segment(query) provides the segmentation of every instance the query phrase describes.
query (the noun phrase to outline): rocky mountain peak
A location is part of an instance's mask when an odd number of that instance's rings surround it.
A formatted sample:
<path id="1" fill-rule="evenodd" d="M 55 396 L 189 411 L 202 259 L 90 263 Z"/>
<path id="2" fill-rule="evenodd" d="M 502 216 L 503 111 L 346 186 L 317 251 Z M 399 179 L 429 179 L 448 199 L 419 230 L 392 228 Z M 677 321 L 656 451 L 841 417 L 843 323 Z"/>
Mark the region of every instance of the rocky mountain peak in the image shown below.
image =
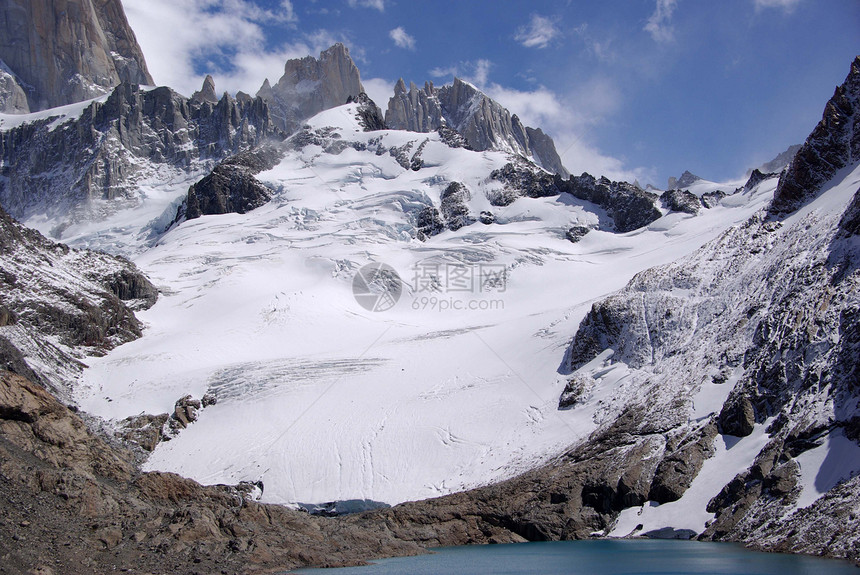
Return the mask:
<path id="1" fill-rule="evenodd" d="M 310 56 L 285 62 L 285 73 L 273 87 L 267 80 L 256 94 L 267 102 L 276 126 L 287 131 L 293 131 L 304 120 L 324 110 L 344 104 L 350 96 L 354 98 L 364 91 L 360 77 L 360 72 L 350 57 L 348 49 L 339 42 L 321 53 L 318 59 Z"/>
<path id="2" fill-rule="evenodd" d="M 683 189 L 688 187 L 697 181 L 703 179 L 689 171 L 685 170 L 680 178 L 669 177 L 667 190 Z"/>
<path id="3" fill-rule="evenodd" d="M 534 158 L 537 164 L 551 172 L 565 177 L 569 175 L 556 151 L 552 139 L 541 131 L 524 126 L 519 118 L 468 82 L 456 77 L 451 85 L 437 88 L 430 82 L 425 82 L 424 87 L 420 89 L 411 81 L 408 91 L 402 77 L 395 86 L 394 95 L 389 101 L 384 122 L 392 129 L 425 132 L 435 131 L 443 127 L 451 128 L 461 134 L 472 150 L 499 150 Z"/>
<path id="4" fill-rule="evenodd" d="M 773 215 L 780 215 L 790 213 L 814 198 L 820 193 L 823 184 L 832 179 L 837 171 L 860 160 L 860 93 L 860 55 L 854 59 L 845 82 L 837 88 L 825 107 L 822 119 L 814 129 L 781 176 L 770 210 Z"/>
<path id="5" fill-rule="evenodd" d="M 211 75 L 207 75 L 203 83 L 201 90 L 193 93 L 191 99 L 200 102 L 218 103 L 219 99 L 216 92 L 214 80 Z"/>
<path id="6" fill-rule="evenodd" d="M 9 0 L 0 5 L 0 57 L 7 70 L 0 73 L 0 109 L 23 112 L 41 110 L 80 101 L 100 95 L 122 82 L 141 84 L 153 84 L 141 50 L 128 23 L 120 0 Z M 22 110 L 21 94 L 26 96 L 27 108 Z"/>

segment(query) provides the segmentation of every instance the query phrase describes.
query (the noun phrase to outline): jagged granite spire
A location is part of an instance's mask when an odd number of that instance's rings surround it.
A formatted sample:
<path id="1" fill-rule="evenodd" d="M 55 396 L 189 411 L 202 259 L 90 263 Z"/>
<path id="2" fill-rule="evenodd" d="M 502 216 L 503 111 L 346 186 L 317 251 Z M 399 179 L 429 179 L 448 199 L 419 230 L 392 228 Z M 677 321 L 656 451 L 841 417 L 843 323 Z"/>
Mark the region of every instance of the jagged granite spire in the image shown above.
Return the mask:
<path id="1" fill-rule="evenodd" d="M 215 90 L 215 84 L 211 75 L 207 75 L 203 83 L 201 90 L 193 93 L 191 99 L 200 102 L 218 103 L 219 99 Z"/>
<path id="2" fill-rule="evenodd" d="M 320 53 L 319 60 L 309 56 L 299 59 L 291 59 L 286 62 L 284 76 L 272 87 L 267 80 L 256 94 L 267 102 L 274 122 L 276 126 L 287 131 L 292 131 L 304 120 L 324 110 L 345 104 L 350 95 L 355 98 L 365 90 L 361 83 L 359 70 L 351 59 L 348 49 L 340 42 Z"/>
<path id="3" fill-rule="evenodd" d="M 11 73 L 0 73 L 0 109 L 11 109 L 10 98 L 20 99 L 21 91 L 26 95 L 28 111 L 35 111 L 72 103 L 103 94 L 122 82 L 137 84 L 153 84 L 141 50 L 127 20 L 120 0 L 4 0 L 0 5 L 0 58 Z"/>
<path id="4" fill-rule="evenodd" d="M 385 117 L 386 123 L 390 128 L 419 132 L 428 132 L 436 130 L 446 123 L 442 114 L 441 104 L 432 83 L 425 83 L 424 89 L 418 89 L 415 84 L 411 82 L 408 92 L 404 81 L 401 77 L 395 87 L 394 96 L 389 101 Z"/>
<path id="5" fill-rule="evenodd" d="M 422 132 L 434 131 L 445 125 L 461 134 L 473 150 L 500 150 L 532 157 L 540 165 L 549 171 L 565 177 L 569 175 L 556 151 L 552 139 L 541 131 L 524 126 L 519 118 L 468 82 L 455 78 L 452 85 L 435 88 L 432 83 L 425 83 L 423 89 L 411 83 L 407 92 L 405 83 L 401 78 L 395 87 L 395 94 L 389 101 L 385 121 L 390 128 Z"/>

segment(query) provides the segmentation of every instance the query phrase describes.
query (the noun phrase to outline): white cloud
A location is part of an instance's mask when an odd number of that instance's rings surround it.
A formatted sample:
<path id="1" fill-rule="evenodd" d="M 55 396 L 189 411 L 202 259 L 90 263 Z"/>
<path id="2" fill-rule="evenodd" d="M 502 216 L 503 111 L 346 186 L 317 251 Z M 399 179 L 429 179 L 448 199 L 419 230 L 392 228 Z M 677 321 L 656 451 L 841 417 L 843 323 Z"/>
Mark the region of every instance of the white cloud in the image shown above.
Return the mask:
<path id="1" fill-rule="evenodd" d="M 367 79 L 362 79 L 362 83 L 368 96 L 385 112 L 389 100 L 393 95 L 395 82 L 379 78 L 371 78 Z"/>
<path id="2" fill-rule="evenodd" d="M 370 8 L 375 9 L 383 13 L 385 9 L 385 0 L 348 0 L 348 5 L 353 8 Z"/>
<path id="3" fill-rule="evenodd" d="M 575 28 L 573 28 L 573 32 L 580 37 L 589 52 L 598 60 L 602 62 L 610 63 L 616 61 L 616 55 L 612 48 L 613 38 L 606 36 L 601 36 L 602 39 L 598 40 L 590 33 L 587 23 L 583 23 Z"/>
<path id="4" fill-rule="evenodd" d="M 441 78 L 458 77 L 460 74 L 460 70 L 458 66 L 452 66 L 445 68 L 441 67 L 437 67 L 430 70 L 429 73 L 432 77 L 437 78 Z"/>
<path id="5" fill-rule="evenodd" d="M 671 42 L 674 38 L 674 30 L 671 24 L 672 15 L 677 6 L 677 0 L 657 0 L 654 13 L 650 16 L 644 28 L 645 31 L 649 32 L 654 40 L 661 43 Z"/>
<path id="6" fill-rule="evenodd" d="M 622 97 L 617 87 L 608 79 L 596 78 L 579 86 L 576 90 L 561 97 L 554 92 L 542 86 L 524 91 L 504 87 L 496 83 L 490 83 L 485 89 L 486 93 L 519 117 L 526 126 L 539 127 L 552 137 L 564 165 L 571 173 L 578 174 L 586 171 L 596 176 L 604 175 L 614 180 L 639 181 L 655 181 L 654 170 L 627 167 L 622 159 L 606 155 L 590 142 L 589 133 L 591 129 L 602 124 L 622 107 Z"/>
<path id="7" fill-rule="evenodd" d="M 546 48 L 553 39 L 560 35 L 560 31 L 549 18 L 534 14 L 531 18 L 531 20 L 528 26 L 520 27 L 515 35 L 515 39 L 525 47 L 534 48 Z"/>
<path id="8" fill-rule="evenodd" d="M 407 33 L 403 27 L 397 27 L 389 32 L 390 37 L 398 47 L 410 50 L 415 50 L 415 39 Z"/>
<path id="9" fill-rule="evenodd" d="M 465 61 L 449 67 L 437 67 L 429 71 L 430 75 L 435 78 L 447 79 L 455 77 L 468 81 L 478 87 L 482 87 L 487 84 L 489 76 L 489 72 L 492 66 L 492 61 L 485 59 L 481 59 L 474 61 Z"/>
<path id="10" fill-rule="evenodd" d="M 802 0 L 754 0 L 754 4 L 757 11 L 770 8 L 781 8 L 787 13 L 792 12 Z"/>
<path id="11" fill-rule="evenodd" d="M 290 0 L 282 0 L 281 5 L 283 11 L 282 16 L 287 22 L 295 22 L 299 20 L 295 14 L 294 8 Z"/>
<path id="12" fill-rule="evenodd" d="M 476 62 L 473 74 L 465 79 L 473 82 L 477 87 L 482 87 L 487 84 L 489 76 L 489 71 L 492 65 L 491 61 L 484 59 L 480 59 Z"/>
<path id="13" fill-rule="evenodd" d="M 346 40 L 342 36 L 323 30 L 295 33 L 295 40 L 267 50 L 262 23 L 275 23 L 294 28 L 297 18 L 291 2 L 282 0 L 276 9 L 263 9 L 246 0 L 123 0 L 125 12 L 141 46 L 149 68 L 156 83 L 169 86 L 182 94 L 189 95 L 200 88 L 206 73 L 213 74 L 218 92 L 226 91 L 233 93 L 240 90 L 254 94 L 266 77 L 273 83 L 282 76 L 285 60 L 316 54 L 336 42 Z M 360 48 L 353 51 L 361 54 Z"/>

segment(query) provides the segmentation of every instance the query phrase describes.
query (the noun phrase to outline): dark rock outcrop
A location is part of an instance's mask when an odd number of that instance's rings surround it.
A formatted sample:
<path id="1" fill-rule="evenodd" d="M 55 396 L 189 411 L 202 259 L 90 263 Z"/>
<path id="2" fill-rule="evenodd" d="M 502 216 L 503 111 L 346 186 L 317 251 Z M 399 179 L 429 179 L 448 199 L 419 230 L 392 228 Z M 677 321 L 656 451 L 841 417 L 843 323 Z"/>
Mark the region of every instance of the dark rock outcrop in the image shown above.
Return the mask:
<path id="1" fill-rule="evenodd" d="M 271 125 L 266 103 L 259 99 L 241 103 L 226 95 L 215 104 L 187 99 L 167 88 L 144 91 L 132 84 L 121 84 L 104 103 L 94 102 L 79 116 L 54 127 L 49 120 L 26 124 L 0 133 L 0 200 L 0 204 L 15 217 L 23 219 L 35 213 L 72 220 L 87 218 L 96 219 L 111 211 L 138 202 L 137 178 L 147 176 L 152 166 L 165 165 L 180 171 L 194 170 L 257 145 L 278 134 Z"/>
<path id="2" fill-rule="evenodd" d="M 0 209 L 0 304 L 6 320 L 0 328 L 0 367 L 9 368 L 51 386 L 54 391 L 64 395 L 67 391 L 64 387 L 82 368 L 79 359 L 82 353 L 101 354 L 115 346 L 140 337 L 141 327 L 132 310 L 150 307 L 157 299 L 157 290 L 133 264 L 125 259 L 83 250 L 74 250 L 45 238 L 37 232 L 23 227 Z"/>
<path id="3" fill-rule="evenodd" d="M 696 215 L 699 211 L 703 204 L 697 196 L 686 190 L 675 189 L 666 191 L 660 196 L 660 200 L 665 208 L 671 211 L 680 212 Z"/>
<path id="4" fill-rule="evenodd" d="M 205 486 L 169 473 L 141 473 L 134 467 L 134 455 L 95 436 L 78 416 L 37 385 L 17 375 L 0 370 L 0 495 L 5 503 L 0 508 L 0 555 L 4 571 L 17 573 L 98 574 L 125 571 L 140 573 L 221 572 L 261 573 L 307 566 L 339 566 L 361 564 L 362 560 L 395 555 L 413 555 L 424 551 L 415 543 L 395 539 L 393 535 L 346 524 L 342 520 L 311 516 L 304 512 L 257 503 L 251 494 L 261 491 L 261 485 L 250 481 L 234 486 Z"/>
<path id="5" fill-rule="evenodd" d="M 565 235 L 568 240 L 573 243 L 577 243 L 587 234 L 591 231 L 591 228 L 584 226 L 574 226 L 569 228 Z"/>
<path id="6" fill-rule="evenodd" d="M 490 179 L 502 182 L 504 186 L 503 190 L 493 193 L 489 198 L 492 205 L 497 206 L 508 206 L 521 196 L 534 198 L 555 196 L 560 194 L 562 190 L 558 184 L 559 180 L 545 171 L 537 169 L 525 162 L 516 163 L 508 163 L 503 168 L 495 170 L 490 174 Z"/>
<path id="7" fill-rule="evenodd" d="M 21 92 L 25 93 L 28 111 L 36 111 L 82 101 L 105 93 L 122 82 L 150 85 L 154 83 L 149 73 L 141 50 L 126 18 L 121 2 L 117 0 L 9 0 L 0 7 L 0 59 L 11 72 Z M 11 96 L 20 99 L 20 93 L 10 90 Z M 0 110 L 4 107 L 0 91 Z"/>
<path id="8" fill-rule="evenodd" d="M 444 221 L 438 209 L 433 206 L 426 206 L 417 212 L 415 219 L 416 237 L 420 240 L 424 241 L 428 238 L 442 232 L 446 229 Z"/>
<path id="9" fill-rule="evenodd" d="M 744 192 L 749 192 L 762 182 L 768 179 L 774 178 L 780 175 L 777 173 L 764 173 L 755 168 L 751 173 L 747 181 L 743 187 Z"/>
<path id="10" fill-rule="evenodd" d="M 215 215 L 229 213 L 245 213 L 261 206 L 271 199 L 272 191 L 255 178 L 255 174 L 274 167 L 283 155 L 281 148 L 273 145 L 265 145 L 228 158 L 217 165 L 212 172 L 190 187 L 185 200 L 178 208 L 175 223 L 198 218 L 204 215 Z"/>
<path id="11" fill-rule="evenodd" d="M 720 203 L 727 195 L 726 193 L 720 190 L 709 192 L 704 193 L 701 197 L 701 202 L 704 207 L 708 209 L 712 208 L 720 204 Z"/>
<path id="12" fill-rule="evenodd" d="M 832 178 L 839 170 L 860 160 L 860 55 L 853 62 L 849 73 L 844 83 L 836 89 L 834 94 L 825 107 L 822 119 L 814 129 L 781 176 L 770 209 L 771 215 L 778 216 L 790 213 L 816 197 L 824 184 Z"/>
<path id="13" fill-rule="evenodd" d="M 443 192 L 440 198 L 441 202 L 440 211 L 448 229 L 455 231 L 462 227 L 470 225 L 475 222 L 475 218 L 471 216 L 467 202 L 471 199 L 471 195 L 468 189 L 462 184 L 458 182 L 452 182 Z"/>
<path id="14" fill-rule="evenodd" d="M 381 110 L 366 93 L 362 92 L 355 98 L 351 96 L 347 99 L 347 103 L 355 102 L 359 104 L 358 113 L 357 112 L 359 125 L 367 132 L 387 129 Z"/>
<path id="15" fill-rule="evenodd" d="M 559 178 L 555 180 L 556 184 L 561 190 L 579 199 L 591 202 L 606 210 L 607 214 L 614 222 L 615 231 L 622 233 L 634 230 L 649 224 L 663 215 L 655 204 L 658 198 L 655 194 L 644 191 L 634 185 L 624 182 L 613 182 L 604 177 L 597 179 L 584 172 L 581 176 L 572 176 L 566 181 Z"/>

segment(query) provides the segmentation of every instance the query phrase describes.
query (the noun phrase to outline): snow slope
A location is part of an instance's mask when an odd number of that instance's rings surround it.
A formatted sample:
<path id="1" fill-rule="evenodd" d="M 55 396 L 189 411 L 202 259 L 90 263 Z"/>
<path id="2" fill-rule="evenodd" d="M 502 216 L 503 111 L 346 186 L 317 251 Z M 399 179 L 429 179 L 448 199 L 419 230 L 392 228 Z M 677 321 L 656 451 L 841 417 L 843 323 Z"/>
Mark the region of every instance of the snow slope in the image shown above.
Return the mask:
<path id="1" fill-rule="evenodd" d="M 157 305 L 138 315 L 148 326 L 143 337 L 100 358 L 90 358 L 77 398 L 82 409 L 115 421 L 141 412 L 169 413 L 180 396 L 215 393 L 218 403 L 201 411 L 199 420 L 154 451 L 145 468 L 177 472 L 205 483 L 265 482 L 264 502 L 307 503 L 360 499 L 393 503 L 438 495 L 506 478 L 549 458 L 595 429 L 605 398 L 595 397 L 583 409 L 557 411 L 558 397 L 566 381 L 557 371 L 570 337 L 594 301 L 624 286 L 636 272 L 686 255 L 768 204 L 777 181 L 771 180 L 696 216 L 671 212 L 647 228 L 621 235 L 594 230 L 574 245 L 563 237 L 570 225 L 595 223 L 598 217 L 570 196 L 518 200 L 507 207 L 490 206 L 486 193 L 502 184 L 488 180 L 488 173 L 509 161 L 505 154 L 448 148 L 437 135 L 392 131 L 362 133 L 355 120 L 355 104 L 323 112 L 308 122 L 313 131 L 333 126 L 346 146 L 338 154 L 314 144 L 291 150 L 277 167 L 256 177 L 277 191 L 271 203 L 245 215 L 206 216 L 174 227 L 150 248 L 134 239 L 153 217 L 150 211 L 110 232 L 134 254 L 133 260 L 163 291 Z M 471 190 L 470 212 L 493 211 L 497 223 L 446 231 L 423 242 L 414 239 L 414 214 L 424 206 L 439 205 L 440 193 L 454 180 Z M 403 294 L 394 308 L 383 312 L 366 311 L 352 296 L 353 275 L 371 261 L 391 265 L 404 281 Z M 387 150 L 407 146 L 411 155 L 421 147 L 423 169 L 405 170 Z M 72 244 L 94 245 L 100 232 L 80 229 Z M 719 409 L 723 398 L 716 396 L 701 407 L 705 414 Z M 480 282 L 503 270 L 505 281 L 491 285 Z M 439 292 L 424 290 L 431 275 L 439 281 Z"/>

